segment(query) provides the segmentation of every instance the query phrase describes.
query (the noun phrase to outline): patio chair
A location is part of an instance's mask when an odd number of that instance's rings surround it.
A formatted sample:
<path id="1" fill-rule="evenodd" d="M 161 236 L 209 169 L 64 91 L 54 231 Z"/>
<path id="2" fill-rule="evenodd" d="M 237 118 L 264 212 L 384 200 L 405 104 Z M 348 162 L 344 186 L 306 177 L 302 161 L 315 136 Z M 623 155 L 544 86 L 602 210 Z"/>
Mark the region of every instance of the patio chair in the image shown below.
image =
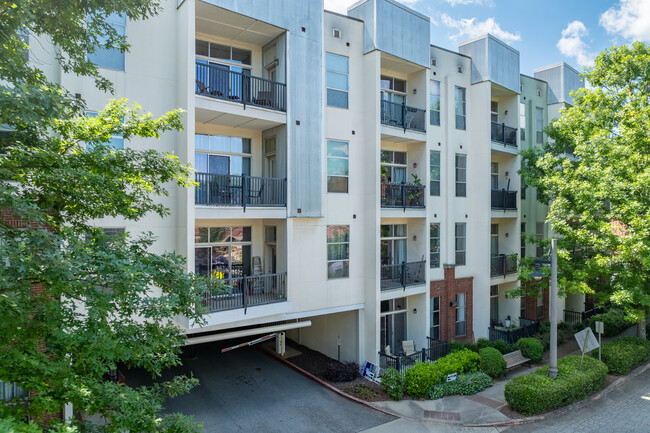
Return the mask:
<path id="1" fill-rule="evenodd" d="M 417 353 L 415 349 L 415 345 L 413 341 L 414 340 L 405 340 L 403 341 L 402 342 L 402 349 L 404 353 L 404 355 L 408 356 Z"/>

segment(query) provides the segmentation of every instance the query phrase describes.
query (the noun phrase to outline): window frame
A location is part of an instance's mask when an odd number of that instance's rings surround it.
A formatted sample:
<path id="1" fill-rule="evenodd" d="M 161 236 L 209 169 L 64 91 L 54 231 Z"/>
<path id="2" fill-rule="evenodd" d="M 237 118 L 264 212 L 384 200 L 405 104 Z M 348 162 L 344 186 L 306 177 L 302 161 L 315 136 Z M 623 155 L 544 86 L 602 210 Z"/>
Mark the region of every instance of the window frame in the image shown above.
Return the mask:
<path id="1" fill-rule="evenodd" d="M 326 106 L 345 109 L 349 109 L 349 94 L 350 86 L 349 80 L 350 70 L 349 63 L 350 57 L 329 52 L 326 52 L 325 59 L 326 77 Z M 331 69 L 331 62 L 327 61 L 329 56 L 332 56 L 345 59 L 346 63 L 346 71 L 340 71 L 335 69 Z M 329 81 L 328 76 L 330 73 L 345 77 L 346 89 L 342 89 L 332 86 Z M 345 94 L 345 106 L 341 105 L 337 105 L 330 102 L 330 91 Z"/>
<path id="2" fill-rule="evenodd" d="M 460 223 L 456 222 L 455 225 L 455 266 L 466 266 L 467 241 L 467 223 Z M 462 229 L 462 234 L 459 234 L 459 229 L 463 228 Z M 459 260 L 459 257 L 462 257 L 462 260 Z M 458 247 L 462 244 L 462 248 Z"/>
<path id="3" fill-rule="evenodd" d="M 498 300 L 499 296 L 499 285 L 490 285 L 490 317 L 491 327 L 499 323 L 499 304 Z M 493 288 L 496 288 L 496 293 L 493 292 Z"/>
<path id="4" fill-rule="evenodd" d="M 209 252 L 208 278 L 228 279 L 231 278 L 239 278 L 240 276 L 233 275 L 232 250 L 233 247 L 242 247 L 242 268 L 241 272 L 243 277 L 246 266 L 243 259 L 243 248 L 249 245 L 250 249 L 249 253 L 251 262 L 248 265 L 252 273 L 252 265 L 253 229 L 251 225 L 248 226 L 244 225 L 226 225 L 220 226 L 217 225 L 213 226 L 195 226 L 194 245 L 195 257 L 197 249 L 207 249 Z M 228 247 L 228 278 L 223 274 L 221 278 L 217 275 L 218 270 L 214 269 L 213 256 L 213 249 L 216 247 Z M 211 229 L 228 229 L 228 240 L 216 241 L 212 241 Z M 233 240 L 233 228 L 242 227 L 242 237 L 245 238 L 247 228 L 250 236 L 250 240 Z M 198 239 L 201 229 L 207 229 L 207 242 L 203 242 Z M 198 275 L 204 275 L 197 271 L 195 262 L 195 273 Z"/>
<path id="5" fill-rule="evenodd" d="M 126 52 L 122 52 L 117 48 L 112 48 L 108 49 L 102 48 L 98 48 L 92 53 L 87 53 L 85 58 L 99 68 L 116 71 L 120 71 L 124 72 L 126 69 Z M 128 36 L 126 32 L 127 24 L 128 20 L 126 15 L 123 16 L 123 22 L 118 22 L 113 17 L 121 15 L 113 13 L 106 17 L 105 22 L 112 26 L 120 36 Z M 103 64 L 99 64 L 97 61 L 102 54 L 109 54 L 114 55 L 120 55 L 119 65 L 117 66 Z M 120 29 L 122 29 L 122 34 L 120 34 Z M 102 40 L 103 36 L 98 39 Z"/>
<path id="6" fill-rule="evenodd" d="M 429 338 L 436 340 L 440 340 L 440 297 L 436 296 L 430 298 L 430 327 Z M 437 312 L 437 321 L 435 321 Z M 436 302 L 437 304 L 437 310 L 436 307 Z"/>
<path id="7" fill-rule="evenodd" d="M 467 197 L 467 154 L 461 153 L 455 153 L 455 197 Z M 459 162 L 463 160 L 463 167 L 460 167 Z M 464 178 L 460 181 L 460 177 Z"/>
<path id="8" fill-rule="evenodd" d="M 543 138 L 544 118 L 544 109 L 541 107 L 536 107 L 536 115 L 535 119 L 536 131 L 536 144 L 543 144 L 544 140 Z"/>
<path id="9" fill-rule="evenodd" d="M 455 335 L 458 336 L 467 335 L 466 317 L 466 293 L 456 293 L 456 305 L 455 328 Z M 462 323 L 462 331 L 464 332 L 459 332 L 460 326 Z M 458 317 L 462 315 L 462 319 Z"/>
<path id="10" fill-rule="evenodd" d="M 520 102 L 519 124 L 520 134 L 520 141 L 524 141 L 526 136 L 525 131 L 526 133 L 526 104 L 522 102 Z"/>
<path id="11" fill-rule="evenodd" d="M 430 104 L 429 108 L 430 114 L 430 120 L 429 124 L 433 126 L 441 126 L 441 85 L 440 81 L 434 80 L 430 80 Z M 434 87 L 437 87 L 437 95 L 434 91 Z M 435 107 L 437 101 L 437 110 Z M 437 116 L 433 115 L 437 112 Z"/>
<path id="12" fill-rule="evenodd" d="M 440 233 L 441 223 L 437 222 L 431 222 L 430 225 L 429 237 L 430 243 L 429 253 L 430 255 L 430 269 L 435 269 L 440 268 L 441 264 L 440 262 L 441 246 L 441 237 Z M 437 259 L 434 264 L 434 259 L 437 255 Z M 437 237 L 436 235 L 437 230 Z"/>
<path id="13" fill-rule="evenodd" d="M 345 194 L 349 193 L 349 181 L 350 175 L 349 171 L 350 167 L 350 150 L 349 141 L 332 139 L 326 139 L 326 185 L 328 193 L 340 193 Z M 347 169 L 345 174 L 340 174 L 336 173 L 330 174 L 330 160 L 339 160 L 346 161 Z M 347 156 L 341 156 L 329 155 L 329 147 L 330 143 L 334 144 L 335 143 L 345 144 L 347 151 Z M 345 191 L 330 190 L 330 178 L 346 179 L 345 186 Z"/>
<path id="14" fill-rule="evenodd" d="M 208 164 L 206 172 L 198 171 L 196 172 L 210 174 L 209 165 L 209 155 L 228 157 L 229 159 L 229 176 L 240 176 L 244 175 L 251 176 L 252 174 L 253 161 L 252 146 L 252 139 L 247 137 L 228 136 L 224 135 L 199 133 L 195 132 L 194 149 L 194 168 L 198 169 L 197 159 L 197 155 L 208 155 L 207 158 L 206 164 Z M 230 138 L 229 145 L 230 151 L 222 150 L 215 150 L 211 149 L 197 148 L 197 136 L 206 136 L 209 144 L 210 140 L 210 137 Z M 232 157 L 239 157 L 248 161 L 248 174 L 244 173 L 244 164 L 242 164 L 242 174 L 233 174 L 232 169 Z M 232 139 L 248 140 L 249 152 L 243 152 L 244 148 L 242 145 L 242 152 L 232 151 Z"/>
<path id="15" fill-rule="evenodd" d="M 466 88 L 458 86 L 455 86 L 455 129 L 460 130 L 466 130 L 467 122 L 466 115 L 467 117 L 466 102 Z M 460 99 L 459 96 L 463 96 Z"/>
<path id="16" fill-rule="evenodd" d="M 349 278 L 350 247 L 351 242 L 350 233 L 350 225 L 326 225 L 326 247 L 327 279 L 329 280 L 334 279 Z M 330 259 L 330 245 L 347 245 L 347 257 Z M 345 241 L 330 241 L 329 232 L 337 228 L 342 228 L 346 232 Z M 343 265 L 344 275 L 337 276 L 334 274 L 330 275 L 330 265 L 337 262 L 347 263 L 347 266 Z"/>
<path id="17" fill-rule="evenodd" d="M 441 151 L 431 150 L 430 153 L 429 163 L 430 173 L 430 196 L 440 197 L 441 181 Z M 438 159 L 437 160 L 437 166 L 435 163 L 436 161 L 433 159 Z M 438 168 L 437 169 L 437 175 L 434 169 Z M 434 154 L 438 156 L 434 158 Z"/>

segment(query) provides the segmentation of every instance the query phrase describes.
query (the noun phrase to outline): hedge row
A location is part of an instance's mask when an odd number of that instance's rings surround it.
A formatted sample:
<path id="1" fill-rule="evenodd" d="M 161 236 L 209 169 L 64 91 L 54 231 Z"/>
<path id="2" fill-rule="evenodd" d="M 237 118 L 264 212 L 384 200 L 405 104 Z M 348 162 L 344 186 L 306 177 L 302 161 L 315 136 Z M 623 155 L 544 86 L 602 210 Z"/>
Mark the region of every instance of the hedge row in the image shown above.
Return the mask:
<path id="1" fill-rule="evenodd" d="M 617 308 L 612 308 L 604 313 L 595 315 L 590 318 L 588 322 L 593 331 L 595 332 L 595 322 L 602 321 L 604 326 L 604 331 L 603 336 L 608 337 L 612 337 L 617 335 L 628 328 L 630 326 L 629 322 L 625 319 L 624 312 Z"/>
<path id="2" fill-rule="evenodd" d="M 479 356 L 474 352 L 467 350 L 457 351 L 430 363 L 418 363 L 413 367 L 406 371 L 404 384 L 407 392 L 410 396 L 417 398 L 426 398 L 434 386 L 442 382 L 448 374 L 457 373 L 473 372 L 477 370 L 479 362 Z"/>
<path id="3" fill-rule="evenodd" d="M 441 398 L 445 396 L 456 395 L 473 395 L 484 390 L 493 385 L 492 380 L 487 374 L 480 372 L 472 372 L 474 373 L 459 374 L 455 381 L 441 383 L 433 388 L 428 396 L 432 400 Z"/>
<path id="4" fill-rule="evenodd" d="M 517 350 L 516 348 L 505 341 L 501 340 L 490 341 L 485 338 L 479 338 L 476 343 L 461 343 L 453 340 L 449 343 L 450 351 L 451 353 L 462 350 L 470 350 L 478 354 L 482 348 L 491 347 L 496 349 L 503 354 L 506 354 Z"/>
<path id="5" fill-rule="evenodd" d="M 611 374 L 623 376 L 627 374 L 633 367 L 650 359 L 650 340 L 632 336 L 618 338 L 602 345 L 602 360 L 607 366 Z M 595 358 L 598 358 L 598 350 L 594 350 L 591 355 Z"/>
<path id="6" fill-rule="evenodd" d="M 516 377 L 506 384 L 504 393 L 507 403 L 516 411 L 527 416 L 538 414 L 553 409 L 569 405 L 577 401 L 582 400 L 599 390 L 603 386 L 607 373 L 607 365 L 593 358 L 585 357 L 580 371 L 580 356 L 573 355 L 558 360 L 558 376 L 555 380 L 548 377 L 549 367 L 545 366 L 530 374 Z"/>

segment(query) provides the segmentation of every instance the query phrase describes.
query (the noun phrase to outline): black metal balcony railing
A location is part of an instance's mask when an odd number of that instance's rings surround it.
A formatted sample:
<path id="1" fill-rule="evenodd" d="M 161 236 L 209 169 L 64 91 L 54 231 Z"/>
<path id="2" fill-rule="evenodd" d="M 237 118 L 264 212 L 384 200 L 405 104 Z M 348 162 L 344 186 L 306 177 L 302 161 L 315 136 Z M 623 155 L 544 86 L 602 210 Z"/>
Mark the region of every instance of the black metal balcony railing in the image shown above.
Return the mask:
<path id="1" fill-rule="evenodd" d="M 397 183 L 381 183 L 380 187 L 381 201 L 381 207 L 388 207 L 403 208 L 404 210 L 407 208 L 424 208 L 424 192 L 425 186 L 419 184 Z"/>
<path id="2" fill-rule="evenodd" d="M 381 123 L 402 128 L 406 131 L 408 129 L 423 132 L 425 132 L 425 110 L 409 106 L 404 103 L 400 104 L 391 102 L 386 100 L 381 100 Z"/>
<path id="3" fill-rule="evenodd" d="M 497 142 L 501 143 L 505 145 L 517 148 L 517 128 L 509 127 L 502 123 L 491 122 L 491 140 Z"/>
<path id="4" fill-rule="evenodd" d="M 402 262 L 401 264 L 387 265 L 381 265 L 381 290 L 388 290 L 402 287 L 404 289 L 409 286 L 417 285 L 425 283 L 425 261 L 421 261 L 417 262 Z"/>
<path id="5" fill-rule="evenodd" d="M 491 277 L 505 276 L 511 274 L 517 273 L 517 256 L 501 254 L 499 255 L 491 257 Z"/>
<path id="6" fill-rule="evenodd" d="M 242 206 L 245 210 L 247 206 L 260 207 L 286 207 L 286 179 L 255 177 L 244 175 L 221 175 L 205 173 L 195 173 L 195 179 L 198 185 L 195 190 L 195 204 L 199 205 L 220 206 Z"/>
<path id="7" fill-rule="evenodd" d="M 287 299 L 286 281 L 287 273 L 285 273 L 237 277 L 224 279 L 223 283 L 227 285 L 227 292 L 215 294 L 209 293 L 204 294 L 203 305 L 209 312 L 213 312 L 257 306 L 286 301 Z"/>
<path id="8" fill-rule="evenodd" d="M 432 362 L 447 355 L 450 351 L 448 342 L 439 340 L 435 340 L 427 337 L 429 348 L 424 348 L 412 354 L 408 355 L 402 353 L 398 354 L 387 354 L 384 352 L 379 352 L 380 358 L 380 367 L 383 369 L 390 368 L 394 368 L 399 371 L 403 372 L 412 367 L 418 362 Z"/>
<path id="9" fill-rule="evenodd" d="M 568 323 L 577 323 L 582 322 L 586 323 L 588 319 L 594 315 L 603 313 L 605 309 L 599 308 L 593 308 L 582 312 L 578 312 L 570 310 L 564 310 L 564 321 Z"/>
<path id="10" fill-rule="evenodd" d="M 252 76 L 239 72 L 232 71 L 227 68 L 203 63 L 196 61 L 195 94 L 239 103 L 261 107 L 284 112 L 286 111 L 286 85 L 258 77 Z"/>
<path id="11" fill-rule="evenodd" d="M 491 190 L 491 208 L 495 210 L 517 210 L 517 201 L 516 197 L 517 191 L 511 191 L 503 189 L 499 190 Z"/>
<path id="12" fill-rule="evenodd" d="M 540 322 L 519 317 L 519 323 L 520 327 L 513 329 L 499 329 L 492 327 L 488 328 L 490 341 L 502 340 L 507 342 L 510 344 L 515 344 L 519 339 L 532 337 L 534 335 L 539 332 Z"/>

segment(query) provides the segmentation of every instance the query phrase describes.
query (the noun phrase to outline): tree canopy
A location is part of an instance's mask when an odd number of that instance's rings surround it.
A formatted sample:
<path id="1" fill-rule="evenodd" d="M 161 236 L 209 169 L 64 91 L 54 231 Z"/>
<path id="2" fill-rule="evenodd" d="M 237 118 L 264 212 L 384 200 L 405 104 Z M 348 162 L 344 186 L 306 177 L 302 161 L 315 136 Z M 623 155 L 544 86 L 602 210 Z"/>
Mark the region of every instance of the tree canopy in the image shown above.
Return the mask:
<path id="1" fill-rule="evenodd" d="M 62 419 L 50 419 L 45 415 L 60 412 L 65 403 L 73 403 L 76 416 L 70 428 L 85 431 L 158 431 L 189 432 L 200 428 L 184 415 L 159 415 L 164 398 L 184 393 L 197 384 L 196 378 L 179 377 L 147 387 L 132 388 L 108 379 L 117 366 L 145 369 L 157 377 L 165 368 L 180 364 L 180 349 L 185 338 L 171 319 L 178 315 L 201 322 L 200 296 L 206 288 L 203 281 L 186 272 L 185 259 L 171 252 L 152 254 L 153 235 L 147 233 L 112 235 L 95 226 L 93 220 L 110 216 L 135 221 L 150 213 L 164 218 L 170 213 L 160 202 L 170 185 L 189 186 L 191 169 L 173 155 L 155 150 L 115 149 L 108 144 L 112 135 L 121 134 L 125 139 L 158 138 L 165 132 L 181 129 L 182 111 L 173 111 L 157 118 L 124 100 L 114 100 L 94 118 L 84 114 L 84 102 L 48 78 L 25 54 L 31 43 L 52 44 L 63 71 L 93 78 L 97 87 L 110 92 L 111 84 L 88 59 L 86 54 L 100 48 L 128 49 L 127 40 L 104 21 L 111 13 L 125 14 L 130 20 L 152 18 L 160 9 L 156 0 L 89 0 L 81 3 L 44 0 L 16 1 L 0 5 L 0 125 L 5 132 L 0 135 L 0 326 L 0 381 L 15 383 L 31 393 L 29 399 L 0 404 L 0 428 L 17 431 L 66 430 Z M 87 422 L 90 416 L 102 417 L 102 426 Z M 28 425 L 22 422 L 27 415 L 37 423 Z"/>
<path id="2" fill-rule="evenodd" d="M 559 239 L 559 275 L 561 284 L 568 291 L 579 291 L 593 294 L 600 304 L 610 302 L 623 308 L 629 321 L 639 323 L 638 335 L 645 335 L 645 322 L 650 306 L 650 155 L 650 49 L 640 41 L 630 46 L 613 47 L 601 53 L 583 75 L 590 85 L 573 93 L 574 105 L 563 110 L 561 117 L 552 122 L 546 130 L 551 140 L 541 148 L 522 152 L 522 174 L 527 184 L 539 188 L 543 200 L 549 204 L 547 221 Z"/>

